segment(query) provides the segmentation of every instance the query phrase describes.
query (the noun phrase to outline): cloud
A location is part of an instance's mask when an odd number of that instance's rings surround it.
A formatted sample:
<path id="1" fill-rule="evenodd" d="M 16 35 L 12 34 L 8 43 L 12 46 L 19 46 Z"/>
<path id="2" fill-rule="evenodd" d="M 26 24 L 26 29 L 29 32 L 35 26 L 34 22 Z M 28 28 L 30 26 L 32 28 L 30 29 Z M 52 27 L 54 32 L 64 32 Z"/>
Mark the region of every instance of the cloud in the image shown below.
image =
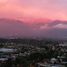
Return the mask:
<path id="1" fill-rule="evenodd" d="M 0 0 L 0 3 L 5 3 L 9 0 Z"/>
<path id="2" fill-rule="evenodd" d="M 22 19 L 26 20 L 29 19 L 31 20 L 31 16 L 33 18 L 43 18 L 56 19 L 54 20 L 58 19 L 62 20 L 60 19 L 65 20 L 67 20 L 67 0 L 0 0 L 0 15 L 3 17 L 10 17 L 10 18 L 14 17 L 12 18 L 16 17 L 18 19 Z M 25 17 L 27 19 L 24 19 Z M 7 6 L 9 7 L 6 7 Z"/>
<path id="3" fill-rule="evenodd" d="M 41 22 L 37 24 L 34 23 L 34 26 L 35 24 L 37 28 L 38 26 L 38 29 L 44 30 L 42 29 L 46 30 L 45 29 L 47 30 L 56 28 L 57 29 L 67 29 L 67 21 L 64 21 L 60 20 L 62 21 L 58 20 L 53 20 L 55 21 L 51 20 L 44 23 L 41 23 Z"/>
<path id="4" fill-rule="evenodd" d="M 58 24 L 52 27 L 56 28 L 67 29 L 67 24 Z"/>

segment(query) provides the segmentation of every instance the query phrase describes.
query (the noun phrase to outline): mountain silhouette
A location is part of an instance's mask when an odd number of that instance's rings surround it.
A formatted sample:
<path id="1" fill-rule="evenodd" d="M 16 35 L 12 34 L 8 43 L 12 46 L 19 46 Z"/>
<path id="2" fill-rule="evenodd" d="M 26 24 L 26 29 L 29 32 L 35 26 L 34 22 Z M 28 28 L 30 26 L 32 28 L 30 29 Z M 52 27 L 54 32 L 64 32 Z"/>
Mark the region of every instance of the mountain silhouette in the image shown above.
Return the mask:
<path id="1" fill-rule="evenodd" d="M 26 23 L 25 23 L 22 21 L 18 20 L 4 19 L 0 19 L 0 37 L 8 38 L 8 37 L 12 38 L 10 37 L 22 37 L 20 38 L 29 37 L 33 37 L 46 38 L 44 37 L 49 38 L 63 38 L 61 39 L 67 38 L 67 28 L 61 28 L 57 26 L 60 24 L 65 24 L 66 26 L 67 22 L 65 21 L 53 21 L 51 22 L 50 20 L 50 23 L 43 23 L 43 24 L 39 22 L 39 25 L 38 23 L 36 24 L 34 23 L 30 25 Z M 47 26 L 46 25 L 48 26 L 42 29 L 39 29 L 43 26 Z M 49 29 L 46 28 L 49 27 Z M 56 28 L 55 29 L 55 27 L 56 27 Z"/>

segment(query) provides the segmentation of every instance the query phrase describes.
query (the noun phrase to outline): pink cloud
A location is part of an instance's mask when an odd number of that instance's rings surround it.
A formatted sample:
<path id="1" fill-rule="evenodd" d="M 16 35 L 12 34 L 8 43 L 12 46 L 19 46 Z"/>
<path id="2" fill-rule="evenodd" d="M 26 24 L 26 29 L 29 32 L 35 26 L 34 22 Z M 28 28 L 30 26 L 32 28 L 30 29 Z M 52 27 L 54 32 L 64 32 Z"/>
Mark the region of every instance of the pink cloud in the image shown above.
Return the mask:
<path id="1" fill-rule="evenodd" d="M 19 19 L 26 21 L 30 21 L 34 20 L 35 17 L 35 21 L 37 19 L 43 18 L 42 19 L 48 18 L 46 19 L 50 18 L 48 19 L 54 19 L 52 20 L 57 19 L 61 19 L 59 20 L 63 19 L 61 20 L 67 20 L 67 12 L 66 14 L 67 11 L 65 7 L 67 6 L 65 2 L 67 2 L 66 0 L 64 0 L 64 2 L 61 0 L 0 0 L 0 17 L 12 18 Z"/>
<path id="2" fill-rule="evenodd" d="M 58 24 L 53 27 L 56 28 L 67 29 L 67 24 Z"/>

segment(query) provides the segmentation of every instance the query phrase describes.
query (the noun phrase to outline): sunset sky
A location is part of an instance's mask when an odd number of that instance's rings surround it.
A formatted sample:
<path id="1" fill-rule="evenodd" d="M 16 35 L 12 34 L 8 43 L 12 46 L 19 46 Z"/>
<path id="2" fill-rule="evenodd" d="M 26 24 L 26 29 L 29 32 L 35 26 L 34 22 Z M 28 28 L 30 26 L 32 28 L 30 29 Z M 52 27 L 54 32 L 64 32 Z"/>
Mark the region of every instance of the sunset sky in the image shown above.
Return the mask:
<path id="1" fill-rule="evenodd" d="M 19 19 L 27 21 L 30 21 L 31 19 L 31 21 L 35 19 L 44 19 L 59 20 L 67 20 L 67 0 L 0 0 L 0 17 L 3 18 L 1 17 L 6 18 L 4 17 L 8 18 L 12 18 Z"/>
<path id="2" fill-rule="evenodd" d="M 24 36 L 29 35 L 27 36 L 33 35 L 37 35 L 41 36 L 42 35 L 53 36 L 60 37 L 58 36 L 62 37 L 60 36 L 67 38 L 67 0 L 0 0 L 0 36 L 14 35 L 18 33 L 18 35 L 24 35 L 22 36 L 26 35 Z M 23 25 L 23 23 L 19 24 L 19 21 L 16 20 L 20 20 L 20 22 L 22 22 L 26 22 L 24 23 L 29 25 L 27 26 Z M 31 31 L 29 33 L 30 35 L 27 34 L 27 31 Z M 4 23 L 6 22 L 11 22 L 9 23 Z M 18 22 L 17 24 L 16 22 Z M 22 34 L 23 33 L 25 34 Z"/>

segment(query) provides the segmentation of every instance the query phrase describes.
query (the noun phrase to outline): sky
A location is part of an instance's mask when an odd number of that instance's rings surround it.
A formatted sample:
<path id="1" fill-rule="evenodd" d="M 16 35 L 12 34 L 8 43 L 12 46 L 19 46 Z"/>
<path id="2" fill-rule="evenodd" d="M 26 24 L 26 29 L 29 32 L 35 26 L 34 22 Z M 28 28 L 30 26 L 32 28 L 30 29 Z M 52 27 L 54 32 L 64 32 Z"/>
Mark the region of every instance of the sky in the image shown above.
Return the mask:
<path id="1" fill-rule="evenodd" d="M 46 20 L 50 20 L 48 19 L 53 20 L 67 20 L 67 0 L 0 0 L 0 17 L 5 17 L 3 18 L 7 17 L 5 18 L 11 18 L 20 19 L 26 21 L 31 21 L 35 19 L 35 20 L 39 19 L 37 20 L 41 19 L 41 22 L 43 20 L 44 22 L 44 18 Z"/>
<path id="2" fill-rule="evenodd" d="M 4 34 L 9 31 L 9 35 L 10 33 L 9 26 L 11 30 L 11 27 L 12 29 L 12 35 L 17 32 L 18 33 L 18 31 L 17 31 L 18 29 L 21 34 L 22 32 L 21 33 L 22 29 L 27 31 L 26 29 L 30 30 L 30 33 L 29 34 L 33 32 L 33 31 L 36 32 L 37 36 L 38 35 L 40 31 L 40 34 L 44 34 L 45 32 L 43 31 L 46 31 L 46 32 L 50 31 L 51 35 L 50 36 L 52 35 L 56 36 L 54 35 L 58 36 L 57 35 L 61 37 L 62 36 L 67 38 L 67 0 L 0 0 L 0 18 L 6 18 L 4 20 L 3 22 L 1 19 L 0 20 L 0 31 L 1 35 L 3 32 Z M 3 23 L 4 21 L 5 23 L 7 19 L 11 19 L 6 22 L 14 22 L 16 22 L 12 20 L 19 20 L 28 24 L 29 26 L 24 29 L 23 28 L 23 24 L 21 27 L 21 23 L 18 27 L 18 23 L 14 24 L 9 23 L 11 24 L 6 23 L 8 24 Z M 15 28 L 14 32 L 13 29 L 14 28 Z M 63 34 L 61 35 L 60 35 L 61 33 Z M 3 28 L 4 25 L 4 30 Z M 47 31 L 45 30 L 49 30 Z M 13 26 L 13 28 L 12 27 Z"/>

